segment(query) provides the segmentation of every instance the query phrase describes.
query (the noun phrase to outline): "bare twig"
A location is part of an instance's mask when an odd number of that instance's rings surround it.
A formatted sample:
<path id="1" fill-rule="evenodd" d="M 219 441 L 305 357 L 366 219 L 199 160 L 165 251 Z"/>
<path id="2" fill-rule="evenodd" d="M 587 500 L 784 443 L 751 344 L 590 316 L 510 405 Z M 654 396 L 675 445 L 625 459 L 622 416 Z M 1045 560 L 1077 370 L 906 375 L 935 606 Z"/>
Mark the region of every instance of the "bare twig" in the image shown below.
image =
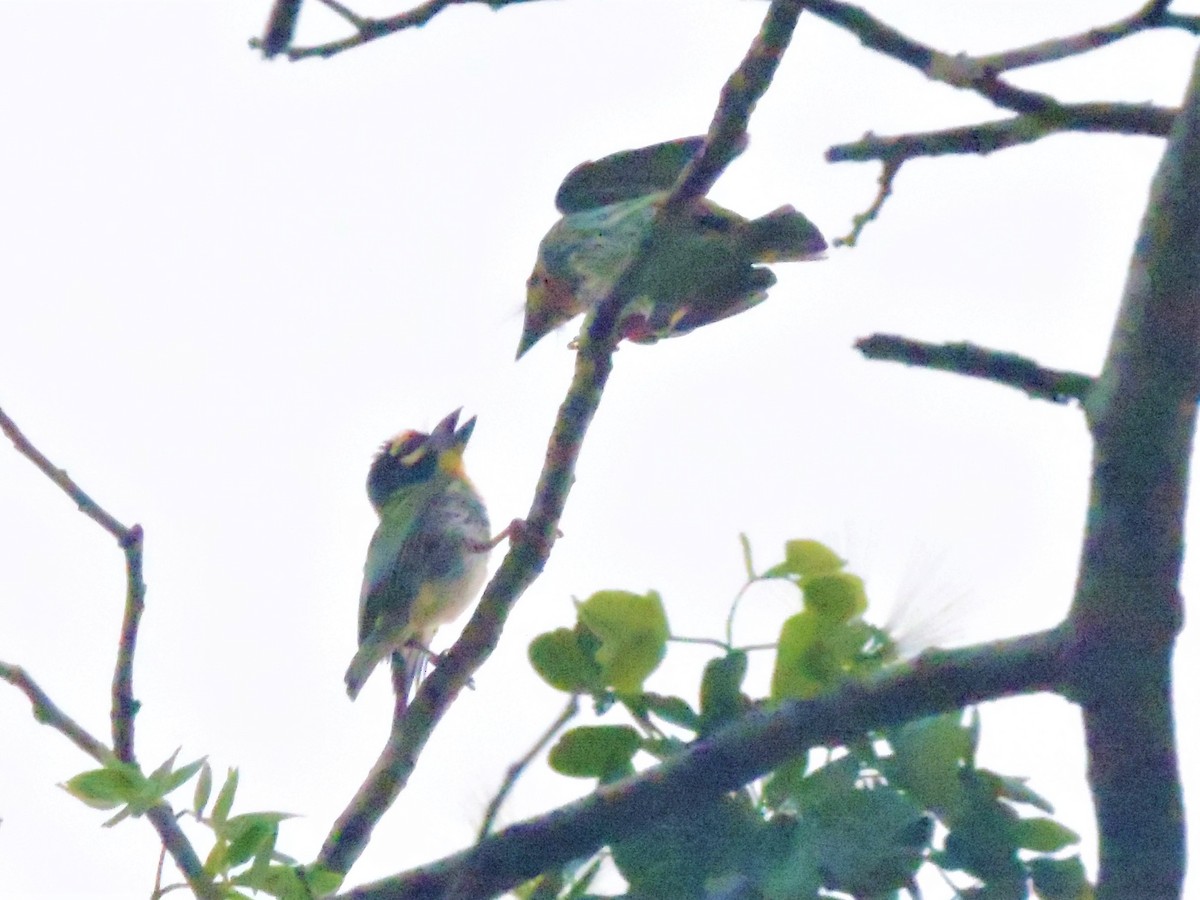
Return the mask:
<path id="1" fill-rule="evenodd" d="M 332 9 L 355 28 L 355 34 L 342 39 L 308 47 L 288 48 L 287 53 L 289 59 L 294 61 L 314 57 L 327 58 L 382 37 L 412 28 L 423 26 L 448 7 L 473 3 L 485 4 L 495 10 L 509 6 L 534 0 L 427 0 L 407 11 L 393 16 L 377 19 L 359 15 L 337 0 L 320 0 L 323 4 Z M 251 46 L 262 47 L 266 53 L 265 43 L 252 39 Z"/>
<path id="2" fill-rule="evenodd" d="M 1200 22 L 1198 17 L 1167 14 L 1168 0 L 1152 0 L 1131 15 L 1110 24 L 1093 28 L 1079 34 L 1046 40 L 1021 48 L 975 57 L 975 61 L 985 69 L 998 72 L 1047 63 L 1082 54 L 1111 44 L 1145 30 L 1163 28 L 1172 28 L 1196 32 Z"/>
<path id="3" fill-rule="evenodd" d="M 879 187 L 875 199 L 867 210 L 853 217 L 851 231 L 844 237 L 834 239 L 833 244 L 837 246 L 855 246 L 864 228 L 878 217 L 886 200 L 891 196 L 895 179 L 904 161 L 903 159 L 888 158 L 884 162 L 878 181 Z"/>
<path id="4" fill-rule="evenodd" d="M 112 685 L 112 703 L 111 716 L 114 750 L 119 759 L 134 762 L 133 741 L 134 718 L 139 704 L 133 697 L 132 668 L 138 628 L 144 603 L 145 589 L 142 570 L 142 552 L 143 532 L 140 525 L 126 527 L 99 505 L 70 478 L 65 470 L 58 468 L 27 439 L 11 418 L 0 409 L 0 428 L 18 451 L 27 458 L 69 497 L 83 513 L 96 522 L 117 540 L 124 553 L 126 566 L 126 602 Z"/>
<path id="5" fill-rule="evenodd" d="M 858 141 L 832 146 L 825 153 L 829 162 L 881 160 L 887 162 L 902 162 L 911 158 L 958 154 L 986 154 L 999 150 L 1034 142 L 1050 135 L 1065 132 L 1094 132 L 1165 137 L 1169 132 L 1177 110 L 1145 104 L 1108 103 L 1062 104 L 1050 115 L 1023 115 L 997 121 L 930 132 L 890 136 L 867 135 Z"/>
<path id="6" fill-rule="evenodd" d="M 53 703 L 45 692 L 21 667 L 0 662 L 0 679 L 12 685 L 25 694 L 31 705 L 33 716 L 39 722 L 49 726 L 62 734 L 83 752 L 104 766 L 113 756 L 112 751 Z M 169 806 L 162 802 L 148 810 L 146 814 L 158 832 L 163 844 L 197 896 L 214 899 L 219 896 L 204 872 L 203 866 L 190 843 L 180 829 Z"/>
<path id="7" fill-rule="evenodd" d="M 548 727 L 526 754 L 509 766 L 503 783 L 489 804 L 479 830 L 477 840 L 483 841 L 491 831 L 503 803 L 521 775 L 534 759 L 540 754 L 559 731 L 578 713 L 579 703 L 577 695 L 572 695 L 562 711 Z"/>
<path id="8" fill-rule="evenodd" d="M 991 350 L 968 343 L 934 344 L 893 335 L 878 334 L 856 341 L 855 346 L 868 359 L 896 361 L 909 365 L 942 370 L 984 379 L 1021 390 L 1033 398 L 1062 403 L 1070 399 L 1083 401 L 1094 382 L 1092 377 L 1079 373 L 1042 367 L 1032 360 L 1015 354 Z"/>
<path id="9" fill-rule="evenodd" d="M 1064 632 L 1052 631 L 962 649 L 928 652 L 910 665 L 896 666 L 866 683 L 852 682 L 810 701 L 787 701 L 771 711 L 757 710 L 644 773 L 598 789 L 591 795 L 542 816 L 506 827 L 469 850 L 424 867 L 357 888 L 338 896 L 360 900 L 439 900 L 465 867 L 474 877 L 464 880 L 463 898 L 490 898 L 535 876 L 569 862 L 673 814 L 687 815 L 701 801 L 744 786 L 814 746 L 843 742 L 906 721 L 1005 696 L 1056 689 L 1067 675 L 1063 670 Z"/>
<path id="10" fill-rule="evenodd" d="M 854 34 L 865 46 L 917 69 L 931 79 L 977 93 L 1003 108 L 1022 113 L 1045 113 L 1061 105 L 1051 96 L 1012 85 L 999 77 L 1002 71 L 1078 54 L 1129 36 L 1147 28 L 1167 27 L 1193 29 L 1192 17 L 1166 16 L 1159 0 L 1148 3 L 1139 13 L 1113 24 L 1078 35 L 1039 43 L 1031 47 L 977 57 L 961 54 L 949 54 L 909 37 L 861 8 L 838 0 L 810 0 L 808 6 L 814 14 Z"/>
<path id="11" fill-rule="evenodd" d="M 125 556 L 126 568 L 126 601 L 111 691 L 112 703 L 111 716 L 113 747 L 112 752 L 59 710 L 48 697 L 19 667 L 0 664 L 0 678 L 21 689 L 31 701 L 35 718 L 56 728 L 91 757 L 103 763 L 112 755 L 123 761 L 134 763 L 134 719 L 138 706 L 132 691 L 132 668 L 139 623 L 144 604 L 145 588 L 142 571 L 143 532 L 140 525 L 126 527 L 100 506 L 73 481 L 64 470 L 58 468 L 27 439 L 12 420 L 0 408 L 0 428 L 18 450 L 75 502 L 79 509 L 117 540 Z M 173 859 L 197 896 L 204 898 L 216 897 L 217 893 L 190 843 L 180 829 L 169 806 L 163 802 L 147 810 L 147 815 Z"/>
<path id="12" fill-rule="evenodd" d="M 102 764 L 112 755 L 109 749 L 54 704 L 48 696 L 27 674 L 21 667 L 0 662 L 0 679 L 9 683 L 25 694 L 31 704 L 33 717 L 38 721 L 58 731 L 90 757 Z"/>
<path id="13" fill-rule="evenodd" d="M 119 759 L 128 762 L 135 762 L 134 743 L 134 720 L 140 705 L 133 695 L 133 663 L 141 616 L 144 610 L 145 588 L 142 565 L 143 557 L 143 531 L 140 525 L 134 525 L 128 532 L 127 539 L 123 546 L 126 562 L 126 597 L 111 690 L 112 704 L 110 713 L 114 750 Z"/>
<path id="14" fill-rule="evenodd" d="M 0 429 L 10 440 L 18 451 L 32 462 L 77 505 L 80 511 L 95 521 L 110 534 L 123 546 L 130 540 L 130 530 L 103 509 L 74 482 L 65 471 L 54 466 L 21 432 L 11 418 L 0 408 Z"/>

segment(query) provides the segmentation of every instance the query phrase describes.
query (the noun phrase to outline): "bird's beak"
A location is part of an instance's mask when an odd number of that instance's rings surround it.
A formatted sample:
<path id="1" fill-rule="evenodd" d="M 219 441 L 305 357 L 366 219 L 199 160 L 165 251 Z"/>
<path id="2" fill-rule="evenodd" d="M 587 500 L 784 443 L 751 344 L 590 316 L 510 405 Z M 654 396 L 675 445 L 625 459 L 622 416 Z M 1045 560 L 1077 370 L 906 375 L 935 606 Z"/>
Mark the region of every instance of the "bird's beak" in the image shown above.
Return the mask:
<path id="1" fill-rule="evenodd" d="M 471 417 L 461 427 L 457 427 L 458 418 L 462 411 L 461 407 L 452 412 L 439 422 L 430 435 L 430 442 L 439 452 L 455 448 L 463 448 L 469 440 L 476 422 L 476 417 Z"/>

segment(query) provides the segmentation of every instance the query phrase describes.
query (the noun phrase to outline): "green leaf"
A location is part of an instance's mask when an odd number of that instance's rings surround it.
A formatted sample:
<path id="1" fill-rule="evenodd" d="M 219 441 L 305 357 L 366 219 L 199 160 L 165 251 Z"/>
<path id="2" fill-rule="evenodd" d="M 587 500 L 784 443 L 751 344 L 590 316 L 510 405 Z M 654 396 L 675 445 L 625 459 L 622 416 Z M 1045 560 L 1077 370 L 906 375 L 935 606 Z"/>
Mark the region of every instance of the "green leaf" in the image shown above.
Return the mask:
<path id="1" fill-rule="evenodd" d="M 237 788 L 239 776 L 237 768 L 230 768 L 225 781 L 220 790 L 212 812 L 212 819 L 216 826 L 221 826 L 228 818 Z"/>
<path id="2" fill-rule="evenodd" d="M 135 765 L 121 762 L 114 759 L 106 767 L 80 773 L 61 786 L 66 791 L 89 806 L 97 809 L 108 810 L 135 801 L 145 784 L 145 778 Z"/>
<path id="3" fill-rule="evenodd" d="M 882 764 L 889 782 L 905 789 L 924 807 L 934 812 L 945 821 L 961 808 L 964 799 L 959 773 L 972 750 L 972 736 L 959 711 L 908 722 L 887 734 L 894 755 Z"/>
<path id="4" fill-rule="evenodd" d="M 744 565 L 749 582 L 757 579 L 754 566 L 751 546 L 748 537 L 745 533 L 739 533 L 739 540 L 742 551 Z"/>
<path id="5" fill-rule="evenodd" d="M 172 771 L 175 761 L 182 748 L 178 747 L 175 751 L 148 776 L 148 780 L 153 781 L 161 781 Z"/>
<path id="6" fill-rule="evenodd" d="M 669 630 L 660 596 L 654 591 L 641 595 L 620 591 L 600 591 L 578 606 L 578 616 L 581 623 L 600 639 L 601 644 L 596 653 L 596 660 L 604 669 L 606 682 L 619 692 L 635 693 L 640 691 L 645 680 L 658 666 L 665 654 Z"/>
<path id="7" fill-rule="evenodd" d="M 157 797 L 156 801 L 166 797 L 170 793 L 190 780 L 205 763 L 204 758 L 200 758 L 174 771 L 169 771 L 151 778 Z M 173 763 L 174 755 L 171 760 Z"/>
<path id="8" fill-rule="evenodd" d="M 687 743 L 676 738 L 668 737 L 666 738 L 643 738 L 640 745 L 640 749 L 662 761 L 678 755 L 687 749 Z"/>
<path id="9" fill-rule="evenodd" d="M 194 792 L 193 805 L 193 811 L 197 818 L 201 817 L 210 797 L 212 788 L 212 772 L 211 767 L 205 759 L 202 764 L 198 781 Z"/>
<path id="10" fill-rule="evenodd" d="M 986 770 L 979 770 L 981 777 L 989 778 L 997 797 L 1003 797 L 1014 802 L 1030 805 L 1047 813 L 1053 813 L 1054 809 L 1051 803 L 1029 787 L 1025 778 L 1004 775 Z"/>
<path id="11" fill-rule="evenodd" d="M 221 836 L 229 842 L 229 847 L 226 853 L 227 867 L 232 868 L 264 852 L 268 853 L 273 849 L 278 832 L 279 822 L 292 816 L 284 813 L 263 812 L 244 814 L 228 819 L 221 831 Z"/>
<path id="12" fill-rule="evenodd" d="M 1064 859 L 1038 858 L 1031 860 L 1028 864 L 1031 875 L 1039 896 L 1045 900 L 1093 900 L 1094 891 L 1087 879 L 1084 867 L 1078 855 Z"/>
<path id="13" fill-rule="evenodd" d="M 933 834 L 933 821 L 910 799 L 900 791 L 886 787 L 851 790 L 815 811 L 815 818 L 819 825 L 815 847 L 826 887 L 863 897 L 881 897 L 908 885 L 921 865 Z"/>
<path id="14" fill-rule="evenodd" d="M 1046 817 L 1023 818 L 1016 823 L 1013 830 L 1017 846 L 1028 850 L 1045 853 L 1054 853 L 1069 845 L 1078 843 L 1080 838 L 1077 833 L 1053 819 Z"/>
<path id="15" fill-rule="evenodd" d="M 801 581 L 805 607 L 840 622 L 846 622 L 862 614 L 867 608 L 868 603 L 862 579 L 852 574 L 841 572 L 806 576 Z"/>
<path id="16" fill-rule="evenodd" d="M 787 815 L 779 815 L 771 819 L 759 845 L 761 851 L 758 855 L 763 871 L 759 885 L 764 900 L 805 900 L 818 897 L 822 880 L 815 848 L 817 837 L 817 824 L 809 819 L 797 819 Z"/>
<path id="17" fill-rule="evenodd" d="M 334 893 L 339 889 L 344 879 L 344 874 L 338 873 L 315 864 L 311 864 L 301 870 L 304 880 L 314 897 L 324 897 Z"/>
<path id="18" fill-rule="evenodd" d="M 632 772 L 631 759 L 640 747 L 640 737 L 637 731 L 628 726 L 582 726 L 565 731 L 548 753 L 550 767 L 561 774 L 573 777 L 594 777 L 606 782 L 618 779 Z"/>
<path id="19" fill-rule="evenodd" d="M 847 563 L 829 548 L 820 542 L 804 539 L 806 540 L 790 540 L 785 543 L 785 558 L 783 562 L 772 567 L 763 574 L 762 578 L 789 578 L 796 580 L 839 572 Z"/>
<path id="20" fill-rule="evenodd" d="M 638 695 L 638 701 L 643 708 L 667 722 L 695 732 L 699 727 L 700 717 L 685 700 L 676 696 L 663 695 L 648 692 Z"/>
<path id="21" fill-rule="evenodd" d="M 598 692 L 604 688 L 603 669 L 581 643 L 576 632 L 565 627 L 536 636 L 529 646 L 528 655 L 533 668 L 548 684 L 557 689 L 572 694 Z"/>
<path id="22" fill-rule="evenodd" d="M 741 716 L 750 703 L 741 690 L 748 666 L 748 660 L 745 651 L 735 650 L 724 656 L 710 660 L 705 667 L 701 685 L 699 731 L 700 736 L 707 736 L 725 724 Z"/>
<path id="23" fill-rule="evenodd" d="M 753 859 L 766 826 L 729 797 L 711 801 L 698 798 L 681 808 L 664 811 L 651 825 L 634 836 L 612 844 L 612 858 L 624 878 L 629 882 L 632 896 L 668 900 L 693 900 L 707 895 L 706 886 L 712 879 L 730 871 L 736 871 Z"/>
<path id="24" fill-rule="evenodd" d="M 260 867 L 256 865 L 250 870 L 234 877 L 234 883 L 260 891 L 283 900 L 309 900 L 316 895 L 306 883 L 301 873 L 293 866 L 274 864 L 267 864 Z"/>
<path id="25" fill-rule="evenodd" d="M 790 698 L 808 699 L 831 687 L 840 677 L 842 659 L 830 650 L 836 645 L 836 632 L 841 623 L 806 608 L 785 620 L 780 635 L 771 686 L 771 699 L 778 700 Z"/>

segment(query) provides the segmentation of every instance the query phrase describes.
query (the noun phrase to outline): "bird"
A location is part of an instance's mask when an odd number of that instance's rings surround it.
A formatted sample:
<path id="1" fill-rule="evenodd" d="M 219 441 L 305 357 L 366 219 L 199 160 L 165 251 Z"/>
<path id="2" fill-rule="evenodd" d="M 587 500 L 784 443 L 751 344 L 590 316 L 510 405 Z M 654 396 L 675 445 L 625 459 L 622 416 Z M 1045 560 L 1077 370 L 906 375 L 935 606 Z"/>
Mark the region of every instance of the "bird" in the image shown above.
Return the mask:
<path id="1" fill-rule="evenodd" d="M 549 332 L 598 304 L 610 291 L 641 246 L 676 177 L 703 145 L 703 139 L 693 137 L 627 150 L 575 167 L 558 190 L 555 203 L 562 215 L 541 240 L 535 264 L 527 283 L 524 323 L 517 353 L 518 359 Z M 703 197 L 693 201 L 680 218 L 661 230 L 633 286 L 631 302 L 621 311 L 620 337 L 644 344 L 679 335 L 744 311 L 761 302 L 777 279 L 766 263 L 820 258 L 828 244 L 814 223 L 788 204 L 752 221 Z"/>
<path id="2" fill-rule="evenodd" d="M 404 431 L 382 445 L 369 468 L 366 493 L 380 520 L 368 547 L 359 605 L 358 648 L 345 674 L 346 691 L 353 701 L 379 663 L 391 656 L 398 711 L 403 710 L 420 674 L 436 629 L 461 615 L 478 594 L 486 574 L 488 556 L 493 546 L 485 503 L 465 473 L 462 455 L 476 423 L 475 416 L 458 426 L 459 408 L 442 419 L 431 432 Z"/>

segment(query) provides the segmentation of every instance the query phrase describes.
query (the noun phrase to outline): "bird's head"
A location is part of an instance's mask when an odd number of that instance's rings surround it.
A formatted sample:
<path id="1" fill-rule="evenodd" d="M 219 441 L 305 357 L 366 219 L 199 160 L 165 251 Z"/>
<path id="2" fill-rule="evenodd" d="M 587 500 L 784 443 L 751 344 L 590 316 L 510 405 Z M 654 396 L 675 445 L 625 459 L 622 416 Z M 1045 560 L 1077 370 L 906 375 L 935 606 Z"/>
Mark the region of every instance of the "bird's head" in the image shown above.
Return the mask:
<path id="1" fill-rule="evenodd" d="M 465 479 L 462 456 L 477 419 L 472 417 L 459 427 L 457 423 L 461 408 L 447 415 L 431 432 L 404 431 L 383 444 L 373 462 L 368 474 L 367 489 L 371 503 L 378 510 L 399 492 L 422 485 L 439 476 Z"/>
<path id="2" fill-rule="evenodd" d="M 554 253 L 544 245 L 532 273 L 527 281 L 527 291 L 523 327 L 516 358 L 518 359 L 543 337 L 586 309 L 586 304 L 581 303 L 576 286 L 569 278 L 557 273 L 570 271 L 565 259 L 557 260 Z"/>

